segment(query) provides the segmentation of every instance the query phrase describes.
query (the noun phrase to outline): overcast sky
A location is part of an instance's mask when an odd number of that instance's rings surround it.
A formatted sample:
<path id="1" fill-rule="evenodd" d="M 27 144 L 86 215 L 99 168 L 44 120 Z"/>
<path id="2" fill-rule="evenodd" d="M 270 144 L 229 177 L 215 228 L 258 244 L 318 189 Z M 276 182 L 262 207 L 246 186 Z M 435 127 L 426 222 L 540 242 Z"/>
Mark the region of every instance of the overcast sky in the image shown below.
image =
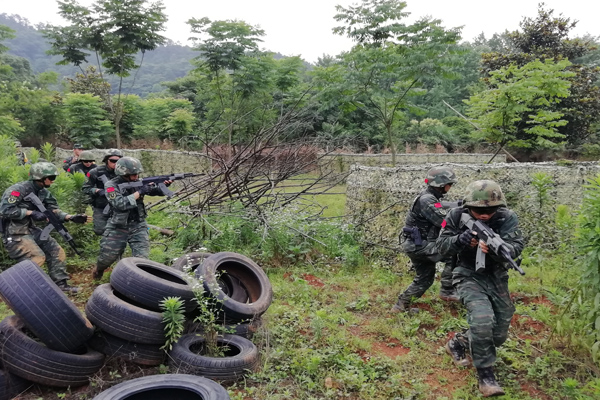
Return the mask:
<path id="1" fill-rule="evenodd" d="M 169 20 L 164 35 L 173 40 L 186 44 L 189 36 L 189 28 L 185 21 L 192 17 L 197 18 L 207 17 L 213 20 L 235 19 L 244 21 L 252 25 L 259 25 L 266 33 L 262 46 L 266 49 L 288 55 L 299 55 L 311 63 L 324 54 L 335 55 L 350 48 L 352 44 L 348 39 L 332 34 L 331 29 L 339 24 L 332 18 L 336 14 L 335 5 L 349 6 L 360 2 L 356 0 L 209 0 L 163 0 Z M 445 27 L 463 26 L 463 39 L 470 40 L 483 31 L 489 38 L 493 33 L 516 29 L 523 16 L 536 17 L 538 0 L 505 0 L 498 2 L 479 0 L 408 0 L 407 12 L 411 12 L 412 19 L 428 15 L 442 20 Z M 575 35 L 591 34 L 600 37 L 600 26 L 597 22 L 600 6 L 595 0 L 546 0 L 545 5 L 555 10 L 555 14 L 562 13 L 573 20 L 579 20 Z M 64 22 L 57 14 L 58 8 L 55 0 L 0 0 L 0 13 L 18 14 L 35 24 L 41 22 L 60 24 Z M 80 4 L 89 6 L 94 0 L 79 0 Z"/>

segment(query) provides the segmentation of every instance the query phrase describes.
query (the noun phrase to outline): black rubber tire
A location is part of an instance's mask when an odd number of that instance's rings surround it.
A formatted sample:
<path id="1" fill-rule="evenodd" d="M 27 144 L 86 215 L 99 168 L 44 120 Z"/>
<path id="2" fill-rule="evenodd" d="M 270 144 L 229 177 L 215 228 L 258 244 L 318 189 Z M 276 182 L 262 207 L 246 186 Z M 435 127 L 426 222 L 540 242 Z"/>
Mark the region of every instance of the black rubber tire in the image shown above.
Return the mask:
<path id="1" fill-rule="evenodd" d="M 49 348 L 60 351 L 69 352 L 75 352 L 84 347 L 85 343 L 92 335 L 94 331 L 92 324 L 84 317 L 80 311 L 37 264 L 29 260 L 25 260 L 16 264 L 0 274 L 0 294 L 12 310 L 23 319 L 26 327 L 32 332 Z"/>
<path id="2" fill-rule="evenodd" d="M 176 270 L 163 264 L 141 258 L 130 257 L 121 259 L 114 268 L 110 277 L 110 282 L 114 289 L 126 297 L 142 305 L 151 310 L 162 311 L 159 304 L 163 300 L 168 297 L 180 297 L 184 303 L 185 312 L 190 312 L 198 306 L 194 293 L 185 279 L 185 273 Z"/>
<path id="3" fill-rule="evenodd" d="M 229 297 L 235 301 L 243 303 L 249 303 L 249 295 L 247 290 L 243 283 L 237 278 L 228 274 L 225 274 L 218 277 L 218 283 L 225 295 L 229 296 Z"/>
<path id="4" fill-rule="evenodd" d="M 161 345 L 165 343 L 164 325 L 161 313 L 143 308 L 129 300 L 117 292 L 113 290 L 110 284 L 103 284 L 96 288 L 87 302 L 85 308 L 86 314 L 90 321 L 91 321 L 102 330 L 119 338 L 129 341 L 146 344 L 159 344 Z"/>
<path id="5" fill-rule="evenodd" d="M 16 397 L 20 394 L 27 390 L 31 385 L 31 383 L 24 379 L 8 371 L 9 370 L 0 369 L 0 400 L 10 400 Z"/>
<path id="6" fill-rule="evenodd" d="M 196 277 L 203 280 L 205 292 L 222 302 L 222 308 L 227 318 L 233 321 L 247 320 L 255 318 L 266 312 L 271 303 L 273 294 L 271 283 L 262 268 L 247 257 L 233 252 L 221 252 L 212 255 L 205 260 L 196 271 Z M 230 275 L 240 281 L 249 296 L 248 302 L 236 301 L 225 293 L 219 285 L 218 279 Z"/>
<path id="7" fill-rule="evenodd" d="M 191 375 L 179 374 L 166 374 L 162 375 L 152 375 L 126 381 L 112 387 L 97 395 L 93 400 L 208 400 L 229 400 L 230 398 L 226 389 L 217 383 L 209 379 Z"/>
<path id="8" fill-rule="evenodd" d="M 224 357 L 210 357 L 198 354 L 205 343 L 205 338 L 198 334 L 186 334 L 180 338 L 169 353 L 169 363 L 177 373 L 193 374 L 223 381 L 236 381 L 257 368 L 259 359 L 257 347 L 249 340 L 239 336 L 226 334 L 217 338 L 217 344 L 222 347 L 229 346 Z"/>
<path id="9" fill-rule="evenodd" d="M 104 361 L 104 355 L 93 350 L 87 349 L 80 354 L 74 354 L 52 350 L 28 336 L 25 331 L 24 321 L 16 316 L 8 316 L 0 324 L 0 343 L 2 351 L 2 359 L 5 366 L 9 371 L 29 381 L 45 385 L 59 387 L 72 387 L 81 386 L 89 383 L 89 378 L 99 371 Z"/>
<path id="10" fill-rule="evenodd" d="M 227 322 L 224 326 L 225 332 L 231 334 L 243 337 L 247 339 L 252 339 L 253 335 L 262 327 L 262 319 L 258 318 L 248 322 L 233 323 L 229 324 Z M 204 330 L 203 326 L 199 323 L 189 321 L 184 332 L 189 333 L 194 333 L 203 334 Z"/>
<path id="11" fill-rule="evenodd" d="M 117 357 L 141 365 L 154 366 L 159 365 L 164 362 L 165 356 L 165 351 L 160 348 L 161 346 L 157 344 L 156 345 L 137 343 L 122 339 L 108 333 L 99 331 L 94 334 L 88 343 L 91 348 L 110 357 Z"/>
<path id="12" fill-rule="evenodd" d="M 213 254 L 212 253 L 198 252 L 191 252 L 193 253 L 188 253 L 180 257 L 175 261 L 171 267 L 183 272 L 191 271 L 195 271 L 203 262 L 206 258 Z"/>

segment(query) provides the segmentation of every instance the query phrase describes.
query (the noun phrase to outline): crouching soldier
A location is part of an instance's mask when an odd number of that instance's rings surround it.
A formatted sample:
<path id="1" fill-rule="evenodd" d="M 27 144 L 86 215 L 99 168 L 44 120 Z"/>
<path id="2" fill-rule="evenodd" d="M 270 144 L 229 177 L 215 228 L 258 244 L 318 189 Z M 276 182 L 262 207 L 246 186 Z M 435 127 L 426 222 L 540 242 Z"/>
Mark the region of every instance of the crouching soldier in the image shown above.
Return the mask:
<path id="1" fill-rule="evenodd" d="M 453 282 L 457 288 L 460 298 L 467 310 L 467 321 L 470 329 L 465 333 L 457 333 L 446 343 L 446 350 L 457 365 L 466 366 L 470 364 L 466 354 L 469 349 L 473 363 L 477 370 L 480 390 L 484 397 L 501 395 L 505 393 L 496 380 L 493 369 L 496 359 L 496 349 L 506 341 L 511 320 L 515 309 L 510 298 L 508 287 L 508 267 L 504 259 L 493 253 L 485 242 L 477 237 L 477 232 L 466 228 L 465 224 L 473 219 L 480 221 L 491 229 L 504 241 L 509 257 L 518 258 L 524 246 L 524 241 L 518 226 L 518 216 L 506 207 L 506 201 L 499 185 L 487 179 L 470 183 L 466 189 L 463 207 L 452 209 L 448 214 L 437 242 L 438 250 L 445 256 L 458 255 L 457 265 L 453 271 Z M 484 255 L 484 261 L 478 267 L 476 263 L 478 247 Z"/>
<path id="2" fill-rule="evenodd" d="M 443 261 L 445 265 L 441 278 L 440 298 L 446 301 L 459 301 L 458 297 L 452 285 L 452 263 L 450 258 L 445 258 L 439 254 L 435 244 L 447 211 L 442 207 L 441 199 L 457 181 L 455 174 L 451 169 L 443 167 L 436 167 L 429 170 L 426 178 L 427 188 L 419 194 L 413 203 L 407 215 L 401 237 L 403 249 L 411 261 L 416 273 L 414 280 L 404 292 L 400 294 L 397 303 L 393 306 L 392 311 L 397 312 L 405 312 L 410 310 L 410 305 L 414 299 L 421 297 L 434 282 L 437 262 Z"/>
<path id="3" fill-rule="evenodd" d="M 143 169 L 139 160 L 129 157 L 123 157 L 116 162 L 115 171 L 117 177 L 107 182 L 104 186 L 107 200 L 111 208 L 111 215 L 100 243 L 100 253 L 98 257 L 96 267 L 93 271 L 93 279 L 100 280 L 105 270 L 111 266 L 123 253 L 128 243 L 131 249 L 133 257 L 148 258 L 150 247 L 144 200 L 144 195 L 164 196 L 162 191 L 157 185 L 147 185 L 136 187 L 122 188 L 129 183 L 137 182 Z M 165 185 L 170 185 L 172 181 L 164 181 Z"/>
<path id="4" fill-rule="evenodd" d="M 18 262 L 29 259 L 41 267 L 46 261 L 50 278 L 65 292 L 77 292 L 78 288 L 70 286 L 67 281 L 69 277 L 66 271 L 65 252 L 55 239 L 50 236 L 45 240 L 41 240 L 42 229 L 36 226 L 35 222 L 47 222 L 47 216 L 25 197 L 32 193 L 38 197 L 46 209 L 51 211 L 62 221 L 69 221 L 83 224 L 92 219 L 84 214 L 70 215 L 60 210 L 55 198 L 47 189 L 52 185 L 58 174 L 58 168 L 49 162 L 41 162 L 32 165 L 29 172 L 29 180 L 21 182 L 11 186 L 4 192 L 0 205 L 0 215 L 2 219 L 2 240 L 10 258 Z"/>

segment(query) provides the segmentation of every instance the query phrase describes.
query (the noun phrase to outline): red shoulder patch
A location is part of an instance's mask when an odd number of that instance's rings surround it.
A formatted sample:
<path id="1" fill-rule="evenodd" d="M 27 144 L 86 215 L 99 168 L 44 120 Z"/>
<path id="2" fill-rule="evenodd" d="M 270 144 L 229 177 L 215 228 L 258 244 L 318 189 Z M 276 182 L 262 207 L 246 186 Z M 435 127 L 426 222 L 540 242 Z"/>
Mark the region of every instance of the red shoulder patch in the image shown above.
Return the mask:
<path id="1" fill-rule="evenodd" d="M 424 181 L 427 185 L 428 182 L 428 179 L 426 178 L 425 177 Z"/>
<path id="2" fill-rule="evenodd" d="M 69 168 L 68 167 L 67 172 L 70 172 L 72 170 Z"/>
<path id="3" fill-rule="evenodd" d="M 442 224 L 441 222 L 441 227 L 444 228 L 445 228 L 447 224 L 446 220 L 443 220 Z"/>
<path id="4" fill-rule="evenodd" d="M 115 191 L 115 188 L 113 187 L 108 187 L 106 190 L 106 192 L 110 193 Z"/>
<path id="5" fill-rule="evenodd" d="M 443 207 L 441 203 L 437 202 L 439 203 L 435 203 L 434 206 L 437 208 L 441 208 Z"/>
<path id="6" fill-rule="evenodd" d="M 89 172 L 85 175 L 89 178 L 90 177 L 90 173 Z"/>
<path id="7" fill-rule="evenodd" d="M 16 191 L 12 191 L 11 194 L 11 195 L 16 197 L 20 196 L 20 192 Z"/>
<path id="8" fill-rule="evenodd" d="M 64 160 L 63 163 L 67 163 L 67 160 Z"/>

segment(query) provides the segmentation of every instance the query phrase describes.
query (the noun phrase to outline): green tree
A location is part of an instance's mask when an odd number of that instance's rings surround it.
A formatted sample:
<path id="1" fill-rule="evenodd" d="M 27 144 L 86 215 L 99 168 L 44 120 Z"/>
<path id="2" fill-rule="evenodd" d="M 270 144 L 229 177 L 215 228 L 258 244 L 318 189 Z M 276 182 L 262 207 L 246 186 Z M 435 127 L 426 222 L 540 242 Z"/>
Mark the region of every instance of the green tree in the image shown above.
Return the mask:
<path id="1" fill-rule="evenodd" d="M 423 18 L 409 25 L 401 21 L 409 15 L 405 10 L 406 2 L 395 0 L 363 0 L 360 5 L 347 8 L 337 6 L 336 20 L 345 22 L 344 26 L 334 28 L 334 33 L 347 36 L 357 42 L 351 51 L 343 55 L 342 59 L 345 69 L 342 85 L 338 90 L 348 101 L 354 109 L 361 109 L 380 125 L 386 133 L 387 141 L 392 153 L 393 163 L 396 157 L 395 133 L 403 113 L 408 110 L 418 113 L 418 108 L 410 103 L 410 98 L 424 93 L 422 86 L 427 79 L 445 79 L 454 78 L 455 74 L 452 69 L 460 63 L 460 59 L 456 55 L 462 53 L 457 43 L 460 38 L 460 28 L 446 29 L 441 26 L 441 20 Z"/>
<path id="2" fill-rule="evenodd" d="M 484 76 L 488 76 L 491 72 L 510 65 L 522 66 L 537 59 L 558 61 L 566 59 L 574 63 L 568 67 L 574 74 L 568 78 L 571 83 L 570 95 L 553 104 L 552 109 L 563 113 L 563 119 L 569 123 L 557 128 L 570 144 L 579 144 L 583 142 L 595 131 L 595 127 L 600 121 L 600 89 L 596 83 L 600 75 L 600 69 L 594 64 L 585 65 L 577 62 L 585 61 L 585 56 L 596 50 L 596 46 L 591 37 L 583 38 L 568 38 L 570 33 L 577 23 L 562 15 L 555 16 L 553 9 L 546 9 L 542 2 L 538 10 L 538 15 L 534 18 L 524 18 L 520 25 L 521 30 L 508 33 L 505 37 L 507 43 L 498 50 L 483 54 L 481 63 Z"/>
<path id="3" fill-rule="evenodd" d="M 196 59 L 199 65 L 194 73 L 207 78 L 200 78 L 198 82 L 204 84 L 209 97 L 205 98 L 205 114 L 203 130 L 211 132 L 212 140 L 218 140 L 218 136 L 223 132 L 227 133 L 228 152 L 235 137 L 241 140 L 245 135 L 257 130 L 260 125 L 272 119 L 273 112 L 269 109 L 272 105 L 273 72 L 275 68 L 275 63 L 271 55 L 260 51 L 257 46 L 265 32 L 258 27 L 252 26 L 242 21 L 211 21 L 207 18 L 193 19 L 188 20 L 192 33 L 198 35 L 191 38 L 196 44 L 193 48 L 202 54 Z"/>
<path id="4" fill-rule="evenodd" d="M 164 43 L 166 39 L 158 33 L 164 30 L 164 25 L 167 20 L 162 2 L 151 3 L 146 0 L 98 0 L 89 8 L 81 6 L 74 0 L 59 1 L 59 14 L 69 22 L 69 26 L 48 26 L 43 35 L 50 40 L 52 47 L 49 54 L 62 56 L 62 60 L 59 64 L 72 64 L 79 67 L 88 60 L 91 51 L 95 56 L 100 74 L 106 73 L 118 77 L 118 87 L 116 101 L 111 104 L 111 108 L 117 144 L 121 148 L 120 122 L 123 115 L 123 79 L 142 66 L 136 63 L 136 55 L 141 51 L 143 63 L 143 55 Z"/>
<path id="5" fill-rule="evenodd" d="M 71 93 L 64 96 L 64 102 L 66 121 L 66 127 L 69 133 L 69 138 L 74 142 L 80 143 L 87 148 L 98 146 L 104 142 L 113 129 L 106 112 L 102 107 L 103 103 L 101 98 L 88 93 Z"/>
<path id="6" fill-rule="evenodd" d="M 537 60 L 520 67 L 512 65 L 491 72 L 487 82 L 492 88 L 476 94 L 466 101 L 469 115 L 475 119 L 482 131 L 475 131 L 474 135 L 491 143 L 495 143 L 501 146 L 509 145 L 521 147 L 553 148 L 566 137 L 556 129 L 568 123 L 562 118 L 563 113 L 554 110 L 553 105 L 569 95 L 570 82 L 567 80 L 575 74 L 566 70 L 571 62 L 564 60 L 556 63 L 551 60 L 541 61 Z"/>

